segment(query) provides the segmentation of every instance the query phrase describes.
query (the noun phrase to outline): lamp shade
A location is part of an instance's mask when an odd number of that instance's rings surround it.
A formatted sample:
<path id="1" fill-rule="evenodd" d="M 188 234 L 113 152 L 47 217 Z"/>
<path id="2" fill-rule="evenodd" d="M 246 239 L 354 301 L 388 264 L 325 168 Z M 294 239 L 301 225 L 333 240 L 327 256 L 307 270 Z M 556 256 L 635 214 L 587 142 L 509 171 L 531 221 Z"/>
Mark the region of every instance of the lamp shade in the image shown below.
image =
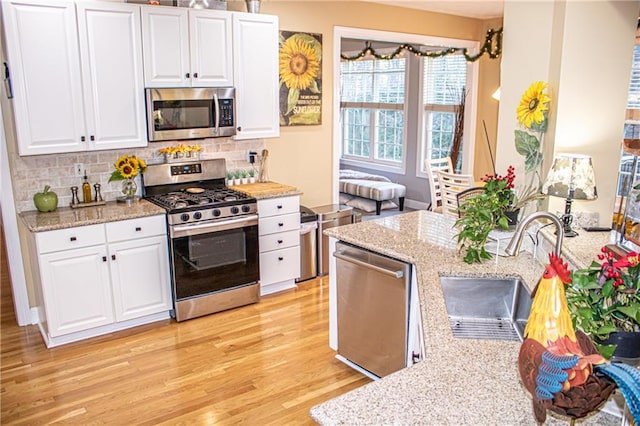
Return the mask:
<path id="1" fill-rule="evenodd" d="M 591 157 L 586 155 L 574 154 L 557 154 L 541 190 L 545 194 L 563 198 L 582 200 L 593 200 L 597 198 L 597 191 Z"/>

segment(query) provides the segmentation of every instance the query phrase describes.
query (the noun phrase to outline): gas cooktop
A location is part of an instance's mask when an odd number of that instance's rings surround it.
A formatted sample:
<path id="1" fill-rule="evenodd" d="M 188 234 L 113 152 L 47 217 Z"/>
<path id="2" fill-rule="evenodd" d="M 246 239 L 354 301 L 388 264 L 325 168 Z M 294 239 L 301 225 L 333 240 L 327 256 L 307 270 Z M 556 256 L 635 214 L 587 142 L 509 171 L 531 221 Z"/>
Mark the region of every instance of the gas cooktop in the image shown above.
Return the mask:
<path id="1" fill-rule="evenodd" d="M 198 209 L 220 207 L 255 202 L 254 199 L 238 191 L 224 187 L 212 189 L 207 189 L 199 187 L 189 187 L 182 190 L 153 195 L 147 197 L 148 200 L 165 208 L 170 212 L 183 211 Z"/>

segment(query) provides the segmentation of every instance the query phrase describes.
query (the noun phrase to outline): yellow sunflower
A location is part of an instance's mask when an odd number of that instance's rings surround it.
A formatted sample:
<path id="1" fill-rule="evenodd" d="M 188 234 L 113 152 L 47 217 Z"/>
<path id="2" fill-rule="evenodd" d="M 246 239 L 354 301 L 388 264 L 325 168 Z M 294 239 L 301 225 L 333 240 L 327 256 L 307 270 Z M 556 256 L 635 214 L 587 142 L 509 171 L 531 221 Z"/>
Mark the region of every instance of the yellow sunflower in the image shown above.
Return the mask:
<path id="1" fill-rule="evenodd" d="M 301 37 L 294 35 L 282 43 L 279 52 L 279 70 L 280 76 L 287 88 L 292 89 L 304 90 L 313 84 L 314 80 L 318 77 L 319 69 L 319 59 L 312 45 Z"/>
<path id="2" fill-rule="evenodd" d="M 517 118 L 520 124 L 529 129 L 530 129 L 533 123 L 540 124 L 545 120 L 544 112 L 548 110 L 548 105 L 551 99 L 545 92 L 547 85 L 545 82 L 539 81 L 531 84 L 522 97 L 519 105 L 517 108 Z"/>
<path id="3" fill-rule="evenodd" d="M 144 160 L 138 158 L 135 156 L 121 155 L 114 164 L 115 168 L 110 177 L 109 182 L 117 180 L 130 179 L 145 171 L 147 166 Z"/>

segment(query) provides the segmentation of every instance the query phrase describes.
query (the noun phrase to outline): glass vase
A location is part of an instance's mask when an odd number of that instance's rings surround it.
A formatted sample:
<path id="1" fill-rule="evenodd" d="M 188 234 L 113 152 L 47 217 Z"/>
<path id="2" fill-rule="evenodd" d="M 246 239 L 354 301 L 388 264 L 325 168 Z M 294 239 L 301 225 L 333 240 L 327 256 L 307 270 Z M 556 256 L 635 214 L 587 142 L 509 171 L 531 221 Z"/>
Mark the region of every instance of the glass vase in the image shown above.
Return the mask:
<path id="1" fill-rule="evenodd" d="M 125 199 L 132 199 L 134 198 L 137 191 L 137 186 L 134 180 L 135 179 L 130 178 L 128 179 L 124 179 L 122 182 L 121 191 Z"/>

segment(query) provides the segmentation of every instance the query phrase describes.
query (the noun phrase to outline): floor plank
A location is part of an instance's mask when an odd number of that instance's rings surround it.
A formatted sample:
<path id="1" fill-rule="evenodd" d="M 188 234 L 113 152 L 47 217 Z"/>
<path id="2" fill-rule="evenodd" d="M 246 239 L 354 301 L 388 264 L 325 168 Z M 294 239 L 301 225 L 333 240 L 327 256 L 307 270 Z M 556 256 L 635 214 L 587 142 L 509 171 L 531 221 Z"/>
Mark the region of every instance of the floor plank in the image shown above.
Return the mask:
<path id="1" fill-rule="evenodd" d="M 368 383 L 369 379 L 336 360 L 328 344 L 328 278 L 319 278 L 300 283 L 297 289 L 265 297 L 259 303 L 180 323 L 169 320 L 51 349 L 46 348 L 35 326 L 17 327 L 14 316 L 3 242 L 2 246 L 0 331 L 1 335 L 0 380 L 1 425 L 51 423 L 74 424 L 197 424 L 306 425 L 314 423 L 307 413 L 312 406 Z"/>

